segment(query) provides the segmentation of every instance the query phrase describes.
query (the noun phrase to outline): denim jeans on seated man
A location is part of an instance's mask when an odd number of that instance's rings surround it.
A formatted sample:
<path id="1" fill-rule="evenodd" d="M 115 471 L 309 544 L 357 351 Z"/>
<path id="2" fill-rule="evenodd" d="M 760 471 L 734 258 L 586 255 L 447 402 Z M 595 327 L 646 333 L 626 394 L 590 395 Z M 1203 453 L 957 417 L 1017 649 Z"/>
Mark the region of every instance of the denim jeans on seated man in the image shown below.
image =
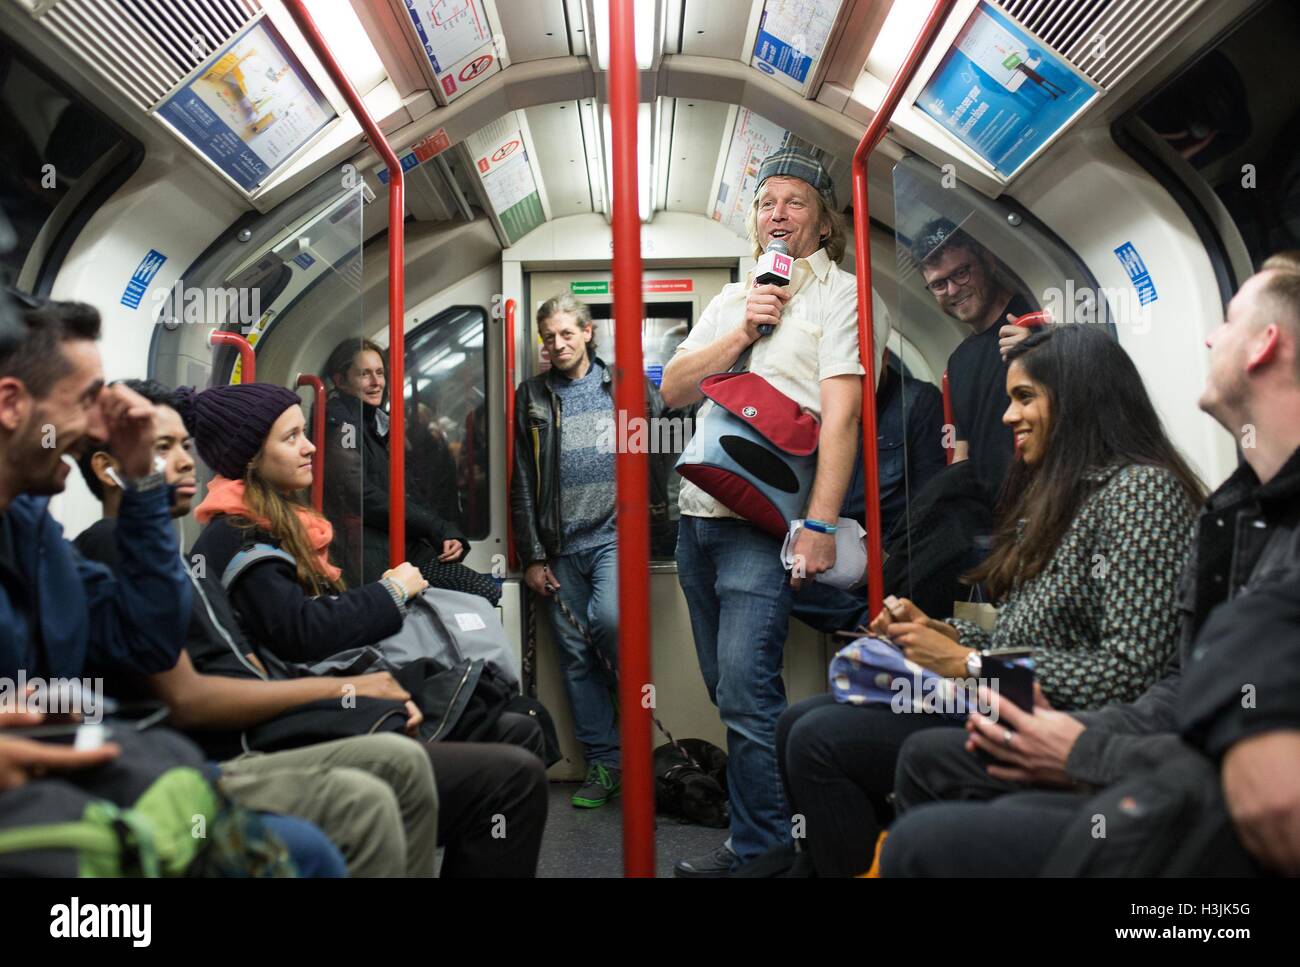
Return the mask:
<path id="1" fill-rule="evenodd" d="M 788 703 L 782 674 L 784 648 L 794 593 L 780 559 L 781 541 L 738 518 L 681 517 L 677 549 L 678 579 L 687 600 L 700 667 L 710 696 L 727 731 L 728 783 L 731 806 L 730 847 L 743 863 L 773 848 L 791 842 L 792 832 L 776 756 L 775 724 Z"/>
<path id="2" fill-rule="evenodd" d="M 620 738 L 612 694 L 616 694 L 616 681 L 607 671 L 600 655 L 594 654 L 579 631 L 561 614 L 552 600 L 548 605 L 562 673 L 572 710 L 576 737 L 582 745 L 588 766 L 598 764 L 620 769 Z M 598 547 L 553 558 L 548 566 L 560 584 L 558 596 L 568 610 L 585 625 L 596 647 L 613 668 L 617 669 L 618 577 L 617 544 L 606 544 Z"/>

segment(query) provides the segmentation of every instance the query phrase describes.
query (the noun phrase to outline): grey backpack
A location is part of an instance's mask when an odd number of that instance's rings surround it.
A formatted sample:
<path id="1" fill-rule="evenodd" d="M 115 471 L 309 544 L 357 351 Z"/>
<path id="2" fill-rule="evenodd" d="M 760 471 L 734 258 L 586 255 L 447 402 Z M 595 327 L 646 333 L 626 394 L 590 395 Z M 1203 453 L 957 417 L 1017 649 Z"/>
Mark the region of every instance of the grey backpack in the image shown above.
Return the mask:
<path id="1" fill-rule="evenodd" d="M 315 675 L 349 675 L 378 670 L 394 671 L 425 657 L 449 668 L 467 659 L 483 661 L 496 669 L 498 678 L 505 684 L 518 690 L 520 679 L 518 667 L 495 608 L 481 596 L 438 588 L 428 588 L 407 603 L 407 612 L 400 631 L 373 644 L 349 649 L 315 662 L 286 662 L 269 653 L 258 654 L 275 678 Z M 271 558 L 295 563 L 289 553 L 264 542 L 246 547 L 233 557 L 221 577 L 223 587 L 229 592 L 237 579 L 252 565 Z"/>

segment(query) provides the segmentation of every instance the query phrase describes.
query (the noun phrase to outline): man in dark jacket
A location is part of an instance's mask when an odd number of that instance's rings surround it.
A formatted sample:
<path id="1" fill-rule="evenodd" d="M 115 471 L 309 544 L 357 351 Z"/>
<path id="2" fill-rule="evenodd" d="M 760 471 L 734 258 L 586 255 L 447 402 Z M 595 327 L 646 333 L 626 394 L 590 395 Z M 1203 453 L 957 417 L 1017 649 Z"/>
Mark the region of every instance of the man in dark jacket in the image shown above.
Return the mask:
<path id="1" fill-rule="evenodd" d="M 154 467 L 154 407 L 124 386 L 105 387 L 98 348 L 99 314 L 91 307 L 73 303 L 54 303 L 26 314 L 29 336 L 0 361 L 0 629 L 0 674 L 11 675 L 23 668 L 29 676 L 78 677 L 89 658 L 148 674 L 172 667 L 179 653 L 189 613 L 190 589 L 179 555 L 163 474 Z M 49 496 L 63 491 L 70 468 L 63 458 L 74 457 L 91 441 L 108 441 L 120 458 L 126 485 L 119 514 L 126 525 L 116 534 L 121 565 L 114 570 L 82 559 L 62 537 L 62 528 L 48 513 Z"/>
<path id="2" fill-rule="evenodd" d="M 1042 866 L 1090 792 L 1136 777 L 1186 750 L 1185 738 L 1221 762 L 1223 793 L 1244 847 L 1267 869 L 1300 873 L 1299 702 L 1277 688 L 1278 668 L 1290 669 L 1300 628 L 1277 604 L 1300 579 L 1300 273 L 1296 259 L 1279 255 L 1245 283 L 1228 308 L 1226 322 L 1209 337 L 1210 371 L 1200 407 L 1240 438 L 1244 463 L 1209 499 L 1198 523 L 1194 556 L 1180 582 L 1180 662 L 1135 702 L 1093 712 L 1064 714 L 1044 707 L 1027 716 L 1005 702 L 997 703 L 1000 721 L 973 715 L 966 736 L 918 734 L 904 746 L 896 782 L 897 806 L 903 811 L 934 800 L 995 800 L 981 805 L 934 804 L 905 815 L 892 831 L 882 856 L 882 870 L 895 873 L 956 872 L 1033 873 Z M 1211 617 L 1231 604 L 1233 635 Z M 1246 685 L 1267 695 L 1269 705 L 1247 703 Z M 1024 790 L 1064 787 L 1085 792 L 1030 793 Z M 1211 687 L 1206 672 L 1217 667 L 1223 680 Z M 1293 680 L 1294 669 L 1280 673 L 1283 681 Z"/>
<path id="3" fill-rule="evenodd" d="M 589 766 L 585 781 L 572 798 L 573 806 L 591 808 L 605 804 L 620 791 L 620 747 L 612 677 L 607 669 L 617 668 L 618 584 L 615 513 L 615 455 L 619 445 L 610 371 L 595 353 L 594 328 L 589 308 L 567 293 L 546 301 L 537 312 L 538 331 L 550 354 L 551 369 L 520 384 L 516 391 L 516 439 L 510 497 L 515 548 L 529 589 L 546 601 L 577 734 Z M 665 412 L 656 387 L 646 379 L 647 411 L 652 432 Z M 666 511 L 666 486 L 658 484 L 652 470 L 651 501 Z M 572 624 L 570 614 L 585 626 L 586 635 Z"/>

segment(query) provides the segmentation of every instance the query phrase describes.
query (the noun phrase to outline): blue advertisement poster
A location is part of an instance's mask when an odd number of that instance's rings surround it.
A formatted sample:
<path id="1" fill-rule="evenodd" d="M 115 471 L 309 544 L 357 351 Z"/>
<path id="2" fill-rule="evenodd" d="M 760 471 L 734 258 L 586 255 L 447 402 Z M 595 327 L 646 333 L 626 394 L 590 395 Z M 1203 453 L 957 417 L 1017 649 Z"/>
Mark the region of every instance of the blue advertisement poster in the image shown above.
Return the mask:
<path id="1" fill-rule="evenodd" d="M 229 44 L 199 75 L 175 92 L 157 110 L 157 114 L 244 189 L 251 192 L 337 115 L 270 22 L 263 18 Z"/>
<path id="2" fill-rule="evenodd" d="M 1020 167 L 1098 93 L 1094 87 L 1000 12 L 982 3 L 973 12 L 916 103 L 919 108 L 992 165 L 999 174 L 1010 175 Z"/>

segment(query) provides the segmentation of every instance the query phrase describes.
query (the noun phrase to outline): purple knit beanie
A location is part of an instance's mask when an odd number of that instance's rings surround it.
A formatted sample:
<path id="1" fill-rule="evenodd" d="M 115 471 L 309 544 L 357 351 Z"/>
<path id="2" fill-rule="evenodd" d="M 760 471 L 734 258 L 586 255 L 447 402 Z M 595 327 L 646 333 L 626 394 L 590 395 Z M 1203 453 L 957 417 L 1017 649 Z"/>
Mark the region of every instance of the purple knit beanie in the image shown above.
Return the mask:
<path id="1" fill-rule="evenodd" d="M 177 391 L 177 409 L 194 439 L 200 456 L 209 467 L 222 476 L 234 480 L 242 480 L 248 465 L 260 450 L 272 426 L 288 408 L 302 404 L 298 394 L 277 384 L 256 383 L 216 386 L 199 392 L 193 387 L 180 387 Z"/>

